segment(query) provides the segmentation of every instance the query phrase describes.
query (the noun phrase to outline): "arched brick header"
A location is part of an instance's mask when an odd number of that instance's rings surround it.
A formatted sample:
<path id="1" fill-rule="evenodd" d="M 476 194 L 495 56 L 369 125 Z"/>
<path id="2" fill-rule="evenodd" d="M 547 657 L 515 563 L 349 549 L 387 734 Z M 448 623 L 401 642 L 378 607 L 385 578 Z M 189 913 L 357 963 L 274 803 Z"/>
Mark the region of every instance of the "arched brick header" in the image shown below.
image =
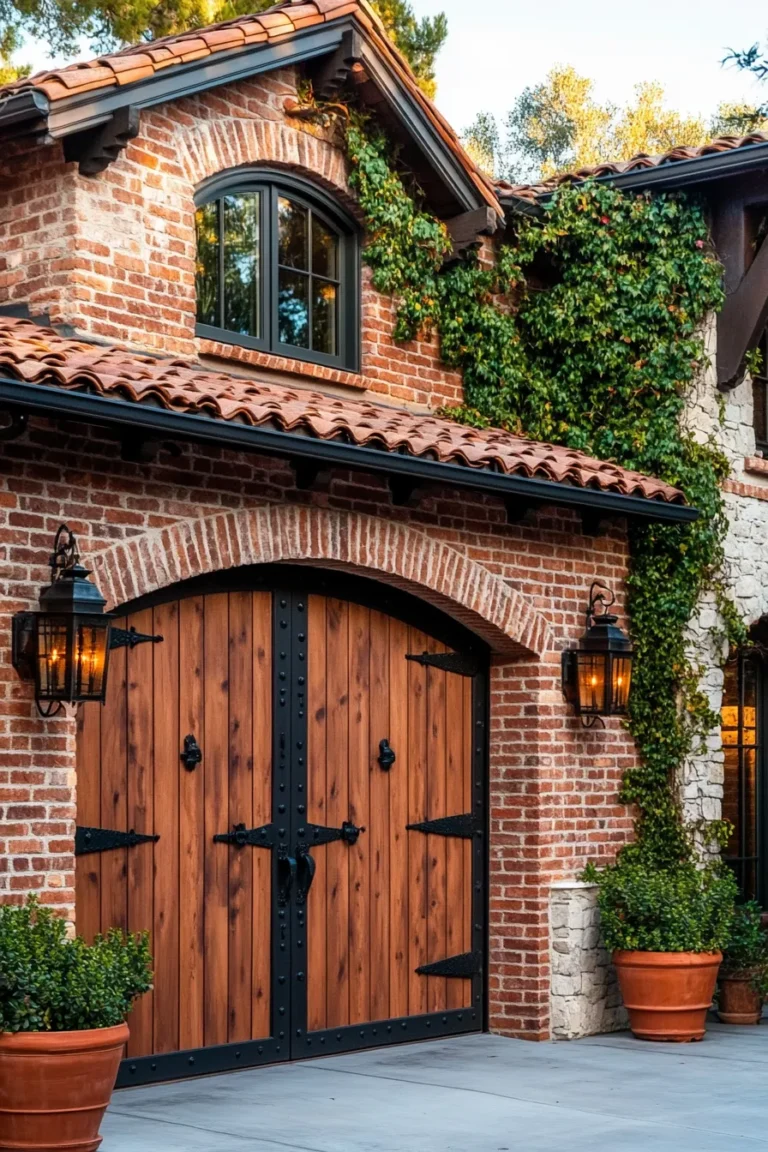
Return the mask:
<path id="1" fill-rule="evenodd" d="M 190 520 L 119 543 L 88 557 L 98 584 L 111 606 L 121 605 L 153 591 L 199 575 L 245 565 L 280 562 L 315 562 L 324 566 L 335 566 L 392 583 L 449 612 L 489 643 L 493 651 L 505 657 L 541 656 L 553 647 L 549 624 L 517 591 L 482 566 L 421 530 L 368 515 L 302 507 L 277 505 L 230 511 L 203 518 Z"/>

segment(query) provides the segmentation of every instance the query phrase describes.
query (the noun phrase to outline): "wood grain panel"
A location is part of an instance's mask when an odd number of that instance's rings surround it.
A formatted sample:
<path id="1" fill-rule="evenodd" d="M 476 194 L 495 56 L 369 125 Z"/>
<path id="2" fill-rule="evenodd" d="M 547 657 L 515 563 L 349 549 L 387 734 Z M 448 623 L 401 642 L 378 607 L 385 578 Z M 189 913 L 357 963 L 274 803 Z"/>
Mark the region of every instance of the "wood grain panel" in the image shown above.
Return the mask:
<path id="1" fill-rule="evenodd" d="M 409 730 L 409 680 L 411 664 L 405 659 L 409 650 L 409 627 L 393 618 L 389 622 L 389 723 L 388 738 L 396 756 L 395 763 L 387 774 L 389 794 L 389 891 L 390 957 L 389 968 L 390 982 L 389 1017 L 406 1016 L 409 1010 L 410 962 L 409 929 L 409 838 L 412 834 L 405 830 L 409 819 L 409 789 L 410 753 Z"/>
<path id="2" fill-rule="evenodd" d="M 473 784 L 473 747 L 475 738 L 473 716 L 473 682 L 469 679 L 463 679 L 463 761 L 462 765 L 463 787 L 463 804 L 462 811 L 474 811 L 477 798 Z M 463 849 L 463 936 L 461 952 L 469 952 L 472 948 L 473 904 L 473 879 L 472 870 L 473 842 L 465 839 L 462 843 Z M 470 980 L 461 981 L 463 998 L 461 1006 L 472 1006 L 472 985 Z"/>
<path id="3" fill-rule="evenodd" d="M 101 721 L 102 707 L 97 701 L 80 705 L 77 717 L 77 825 L 99 828 L 101 819 Z M 89 853 L 76 858 L 76 906 L 77 930 L 88 942 L 92 942 L 94 935 L 101 930 L 101 893 L 102 853 Z"/>
<path id="4" fill-rule="evenodd" d="M 472 682 L 452 673 L 445 676 L 446 744 L 446 814 L 457 814 L 471 811 L 471 799 L 466 795 L 465 780 L 466 745 L 464 722 L 465 686 Z M 471 916 L 471 906 L 467 907 L 465 901 L 464 872 L 465 840 L 449 837 L 446 842 L 446 890 L 447 896 L 446 955 L 451 956 L 471 950 L 464 945 Z M 466 980 L 451 979 L 446 981 L 447 1008 L 464 1006 Z"/>
<path id="5" fill-rule="evenodd" d="M 253 630 L 252 592 L 236 592 L 229 595 L 228 675 L 229 691 L 228 783 L 229 827 L 242 822 L 247 829 L 253 827 Z M 263 853 L 261 848 L 230 846 L 229 852 L 228 947 L 228 1038 L 230 1042 L 251 1039 L 251 1024 L 253 924 L 253 875 L 254 855 Z"/>
<path id="6" fill-rule="evenodd" d="M 335 845 L 336 851 L 347 856 L 349 875 L 349 1024 L 360 1023 L 373 1019 L 370 1002 L 371 966 L 370 828 L 370 736 L 369 732 L 370 654 L 370 613 L 368 608 L 350 603 L 349 610 L 349 699 L 348 710 L 349 732 L 349 802 L 347 819 L 363 830 L 354 846 L 339 842 Z"/>
<path id="7" fill-rule="evenodd" d="M 179 758 L 179 603 L 172 602 L 155 608 L 151 632 L 164 637 L 161 643 L 145 646 L 153 657 L 154 701 L 153 732 L 154 756 L 154 832 L 161 837 L 154 846 L 154 930 L 153 937 L 155 984 L 154 1052 L 169 1052 L 179 1049 L 179 1027 L 180 1011 L 186 1011 L 186 1003 L 180 1001 L 179 962 L 179 906 L 185 895 L 179 888 L 179 800 L 180 776 L 184 769 Z"/>
<path id="8" fill-rule="evenodd" d="M 326 603 L 325 597 L 311 596 L 308 601 L 308 819 L 321 826 L 327 824 L 327 680 Z M 326 912 L 327 890 L 327 846 L 312 850 L 317 869 L 315 882 L 310 890 L 307 906 L 308 980 L 307 994 L 308 1028 L 314 1030 L 325 1028 L 327 1023 L 326 995 L 327 987 L 327 921 Z"/>
<path id="9" fill-rule="evenodd" d="M 427 979 L 417 973 L 416 969 L 427 962 L 428 873 L 427 838 L 421 831 L 409 831 L 408 836 L 409 971 L 409 1014 L 421 1014 L 427 1011 Z M 427 815 L 427 727 L 428 723 L 427 700 L 427 669 L 415 662 L 408 662 L 408 823 L 423 821 Z M 411 628 L 409 638 L 409 653 L 419 653 L 427 649 L 427 636 Z"/>
<path id="10" fill-rule="evenodd" d="M 369 683 L 370 712 L 368 753 L 364 768 L 369 778 L 368 844 L 370 863 L 370 909 L 368 919 L 370 935 L 369 953 L 370 961 L 370 1019 L 381 1020 L 389 1017 L 390 986 L 390 831 L 389 816 L 390 794 L 390 774 L 378 764 L 379 744 L 382 738 L 390 739 L 390 678 L 389 661 L 390 653 L 389 618 L 378 612 L 370 611 Z"/>
<path id="11" fill-rule="evenodd" d="M 127 785 L 128 805 L 127 826 L 141 833 L 154 834 L 153 661 L 153 644 L 145 643 L 126 650 L 127 682 Z M 131 932 L 149 931 L 151 947 L 156 949 L 153 931 L 154 921 L 153 862 L 154 844 L 147 842 L 127 850 L 128 900 L 128 927 Z M 153 1051 L 153 1031 L 154 992 L 149 992 L 137 1000 L 132 1011 L 128 1055 L 146 1055 Z M 129 616 L 129 625 L 141 633 L 151 633 L 153 622 L 152 609 Z"/>
<path id="12" fill-rule="evenodd" d="M 101 819 L 97 823 L 104 828 L 124 831 L 128 829 L 126 683 L 126 648 L 120 648 L 111 653 L 104 715 L 101 726 Z M 101 927 L 103 931 L 111 927 L 127 929 L 128 923 L 127 888 L 127 849 L 116 849 L 102 854 L 101 915 Z M 127 626 L 127 620 L 117 619 L 115 625 L 122 628 Z"/>
<path id="13" fill-rule="evenodd" d="M 258 826 L 270 823 L 272 815 L 272 596 L 269 592 L 254 592 L 252 599 L 252 745 L 253 825 Z M 269 1036 L 271 1003 L 270 983 L 271 977 L 272 852 L 254 849 L 252 864 L 252 933 L 251 1028 L 253 1038 Z"/>
<path id="14" fill-rule="evenodd" d="M 341 600 L 327 599 L 327 648 L 327 821 L 329 826 L 340 826 L 349 816 L 349 605 Z M 345 845 L 338 842 L 326 847 L 327 905 L 327 1026 L 334 1027 L 348 1024 L 350 1007 L 349 986 L 349 860 Z"/>
<path id="15" fill-rule="evenodd" d="M 179 607 L 179 653 L 180 687 L 178 706 L 178 736 L 177 756 L 181 754 L 185 735 L 194 735 L 203 753 L 202 763 L 192 772 L 181 767 L 179 774 L 179 867 L 180 879 L 179 902 L 179 990 L 181 1009 L 179 1023 L 179 1043 L 182 1050 L 204 1045 L 204 1014 L 205 982 L 204 975 L 205 777 L 208 771 L 208 752 L 204 724 L 204 601 L 201 596 L 181 600 Z"/>
<path id="16" fill-rule="evenodd" d="M 446 741 L 448 720 L 446 714 L 446 672 L 433 667 L 427 667 L 427 819 L 437 819 L 449 814 L 446 805 Z M 446 882 L 447 837 L 429 834 L 427 840 L 428 873 L 427 882 L 428 905 L 427 944 L 428 963 L 443 959 L 450 953 L 446 951 L 447 899 Z M 446 1006 L 447 982 L 445 977 L 429 976 L 427 980 L 427 1007 L 430 1012 L 443 1011 Z M 430 639 L 427 650 L 434 653 L 446 651 L 445 646 Z"/>
<path id="17" fill-rule="evenodd" d="M 205 802 L 204 835 L 205 850 L 204 919 L 204 955 L 205 977 L 204 1016 L 204 1044 L 209 1045 L 226 1043 L 228 1032 L 228 954 L 229 846 L 212 842 L 213 835 L 230 831 L 228 795 L 228 714 L 229 710 L 228 661 L 228 598 L 225 593 L 206 596 L 204 628 Z"/>

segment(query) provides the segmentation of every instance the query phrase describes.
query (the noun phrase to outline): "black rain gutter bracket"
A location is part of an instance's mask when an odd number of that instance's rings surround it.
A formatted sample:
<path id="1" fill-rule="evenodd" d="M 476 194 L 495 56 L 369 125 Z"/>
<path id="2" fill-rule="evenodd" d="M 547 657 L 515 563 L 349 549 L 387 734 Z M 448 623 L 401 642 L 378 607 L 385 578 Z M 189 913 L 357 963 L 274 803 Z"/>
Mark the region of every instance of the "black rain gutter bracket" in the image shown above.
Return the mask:
<path id="1" fill-rule="evenodd" d="M 68 419 L 113 429 L 130 429 L 134 435 L 144 431 L 160 438 L 223 446 L 233 450 L 257 452 L 291 461 L 312 460 L 326 467 L 337 467 L 496 495 L 503 500 L 519 499 L 531 505 L 546 505 L 598 511 L 603 515 L 657 522 L 687 523 L 699 518 L 696 508 L 590 488 L 581 488 L 546 480 L 430 460 L 363 447 L 337 440 L 324 440 L 226 420 L 158 408 L 144 404 L 0 377 L 0 408 L 18 409 L 29 415 Z"/>

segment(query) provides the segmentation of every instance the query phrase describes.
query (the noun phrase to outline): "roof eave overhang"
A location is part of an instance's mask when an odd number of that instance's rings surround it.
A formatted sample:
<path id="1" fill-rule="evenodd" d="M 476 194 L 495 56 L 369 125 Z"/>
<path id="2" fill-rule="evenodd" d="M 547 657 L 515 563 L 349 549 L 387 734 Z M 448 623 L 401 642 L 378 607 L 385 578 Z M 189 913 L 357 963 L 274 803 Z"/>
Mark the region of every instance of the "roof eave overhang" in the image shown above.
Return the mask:
<path id="1" fill-rule="evenodd" d="M 363 65 L 395 117 L 414 138 L 429 165 L 466 212 L 489 203 L 453 151 L 442 140 L 438 131 L 400 76 L 368 38 L 366 29 L 351 16 L 292 33 L 283 39 L 220 52 L 161 71 L 149 77 L 121 87 L 111 87 L 50 101 L 43 92 L 26 89 L 9 97 L 0 107 L 0 132 L 45 134 L 50 139 L 60 139 L 104 125 L 122 109 L 145 109 L 279 68 L 323 57 L 339 48 L 345 35 L 353 28 L 362 39 Z M 499 204 L 490 204 L 499 212 Z"/>
<path id="2" fill-rule="evenodd" d="M 547 505 L 576 509 L 598 518 L 626 517 L 630 519 L 669 523 L 688 523 L 698 518 L 698 511 L 688 506 L 589 488 L 582 488 L 533 477 L 513 475 L 364 447 L 339 440 L 325 440 L 274 429 L 170 410 L 136 402 L 0 377 L 0 408 L 34 415 L 72 420 L 112 429 L 134 438 L 171 439 L 257 453 L 295 461 L 313 462 L 321 466 L 343 468 L 445 487 L 491 494 L 504 500 L 530 506 Z"/>

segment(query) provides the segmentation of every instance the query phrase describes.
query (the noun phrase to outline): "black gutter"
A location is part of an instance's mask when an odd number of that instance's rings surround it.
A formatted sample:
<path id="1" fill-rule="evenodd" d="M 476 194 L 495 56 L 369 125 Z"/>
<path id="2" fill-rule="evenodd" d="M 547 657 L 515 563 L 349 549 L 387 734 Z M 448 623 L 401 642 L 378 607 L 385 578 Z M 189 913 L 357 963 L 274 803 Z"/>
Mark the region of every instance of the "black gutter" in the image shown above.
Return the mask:
<path id="1" fill-rule="evenodd" d="M 685 523 L 698 519 L 698 510 L 687 506 L 588 488 L 581 488 L 551 481 L 447 463 L 355 445 L 338 440 L 325 440 L 220 419 L 163 409 L 144 404 L 0 377 L 0 407 L 20 410 L 29 415 L 54 416 L 145 435 L 149 438 L 166 438 L 255 452 L 291 460 L 312 461 L 325 466 L 351 469 L 490 494 L 526 505 L 552 505 L 617 516 L 659 522 Z"/>

